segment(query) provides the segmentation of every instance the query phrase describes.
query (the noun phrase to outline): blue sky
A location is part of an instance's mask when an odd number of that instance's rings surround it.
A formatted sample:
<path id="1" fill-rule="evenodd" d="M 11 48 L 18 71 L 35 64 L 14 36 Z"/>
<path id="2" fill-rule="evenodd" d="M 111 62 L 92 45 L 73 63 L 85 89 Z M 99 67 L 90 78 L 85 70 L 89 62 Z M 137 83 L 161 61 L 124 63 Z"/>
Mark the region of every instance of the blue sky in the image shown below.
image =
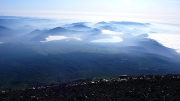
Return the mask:
<path id="1" fill-rule="evenodd" d="M 87 19 L 93 19 L 102 20 L 100 19 L 109 20 L 115 20 L 119 19 L 128 20 L 133 20 L 145 18 L 143 19 L 147 20 L 151 18 L 151 19 L 155 19 L 168 20 L 173 20 L 175 23 L 177 19 L 178 21 L 180 14 L 180 0 L 0 0 L 0 15 L 8 15 L 23 16 L 42 17 L 63 18 Z"/>

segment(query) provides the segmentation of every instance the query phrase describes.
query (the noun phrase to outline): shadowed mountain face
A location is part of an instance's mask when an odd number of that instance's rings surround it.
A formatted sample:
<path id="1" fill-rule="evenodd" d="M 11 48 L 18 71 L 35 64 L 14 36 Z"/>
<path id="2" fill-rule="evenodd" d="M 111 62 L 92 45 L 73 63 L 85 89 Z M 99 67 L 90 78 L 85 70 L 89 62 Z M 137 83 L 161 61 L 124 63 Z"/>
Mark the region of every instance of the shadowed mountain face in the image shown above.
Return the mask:
<path id="1" fill-rule="evenodd" d="M 98 78 L 115 77 L 122 74 L 134 75 L 155 74 L 180 73 L 180 61 L 179 54 L 174 49 L 166 47 L 161 43 L 153 39 L 149 38 L 149 33 L 154 32 L 153 34 L 157 34 L 158 30 L 154 30 L 154 26 L 152 27 L 151 23 L 129 22 L 124 21 L 120 22 L 113 21 L 107 22 L 99 22 L 95 23 L 85 22 L 67 23 L 59 24 L 62 21 L 30 18 L 14 17 L 0 17 L 1 22 L 0 23 L 0 58 L 0 87 L 23 88 L 31 84 L 46 84 L 70 81 L 79 79 L 100 77 Z M 16 22 L 22 22 L 17 24 L 15 28 L 5 23 L 14 24 Z"/>

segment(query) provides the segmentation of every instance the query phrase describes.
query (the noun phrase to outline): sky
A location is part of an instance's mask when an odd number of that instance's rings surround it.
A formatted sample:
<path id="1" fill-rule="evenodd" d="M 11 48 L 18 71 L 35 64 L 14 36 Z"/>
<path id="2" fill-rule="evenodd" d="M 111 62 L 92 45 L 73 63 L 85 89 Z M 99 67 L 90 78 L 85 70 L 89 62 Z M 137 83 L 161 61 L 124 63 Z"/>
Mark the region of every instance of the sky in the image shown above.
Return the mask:
<path id="1" fill-rule="evenodd" d="M 0 15 L 22 16 L 39 17 L 55 18 L 70 19 L 78 19 L 109 20 L 137 20 L 152 21 L 150 20 L 173 22 L 177 22 L 180 17 L 180 0 L 0 0 Z"/>

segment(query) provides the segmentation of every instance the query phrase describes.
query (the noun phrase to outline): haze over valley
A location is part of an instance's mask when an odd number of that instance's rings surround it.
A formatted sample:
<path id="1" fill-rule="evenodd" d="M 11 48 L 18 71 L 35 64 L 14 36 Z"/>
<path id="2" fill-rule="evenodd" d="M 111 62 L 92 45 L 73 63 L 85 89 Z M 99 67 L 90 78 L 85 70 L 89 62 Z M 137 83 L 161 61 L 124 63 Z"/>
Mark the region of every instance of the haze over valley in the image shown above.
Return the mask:
<path id="1" fill-rule="evenodd" d="M 1 60 L 0 58 L 1 79 L 0 86 L 2 87 L 21 88 L 47 84 L 65 82 L 80 79 L 117 77 L 124 74 L 131 75 L 160 74 L 169 74 L 167 73 L 179 74 L 180 66 L 179 48 L 177 45 L 174 49 L 174 43 L 168 45 L 158 38 L 161 34 L 164 38 L 168 34 L 162 34 L 168 32 L 178 36 L 179 29 L 174 30 L 162 29 L 157 28 L 162 25 L 165 26 L 170 26 L 174 28 L 178 27 L 179 25 L 164 24 L 158 23 L 146 23 L 126 21 L 112 21 L 90 22 L 78 22 L 74 21 L 66 23 L 61 23 L 61 20 L 55 19 L 47 19 L 24 17 L 2 16 L 0 18 L 0 48 L 0 52 Z"/>

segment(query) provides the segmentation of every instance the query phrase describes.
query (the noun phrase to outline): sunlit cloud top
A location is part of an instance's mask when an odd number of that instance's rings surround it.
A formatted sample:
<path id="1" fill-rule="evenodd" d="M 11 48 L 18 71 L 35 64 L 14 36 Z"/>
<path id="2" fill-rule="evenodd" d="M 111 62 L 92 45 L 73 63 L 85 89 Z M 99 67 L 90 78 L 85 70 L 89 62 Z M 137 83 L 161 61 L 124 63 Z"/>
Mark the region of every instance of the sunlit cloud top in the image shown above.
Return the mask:
<path id="1" fill-rule="evenodd" d="M 79 40 L 80 42 L 81 38 L 76 37 L 72 37 L 60 36 L 48 36 L 45 41 L 39 41 L 42 42 L 47 42 L 61 40 L 68 39 L 72 39 Z"/>

